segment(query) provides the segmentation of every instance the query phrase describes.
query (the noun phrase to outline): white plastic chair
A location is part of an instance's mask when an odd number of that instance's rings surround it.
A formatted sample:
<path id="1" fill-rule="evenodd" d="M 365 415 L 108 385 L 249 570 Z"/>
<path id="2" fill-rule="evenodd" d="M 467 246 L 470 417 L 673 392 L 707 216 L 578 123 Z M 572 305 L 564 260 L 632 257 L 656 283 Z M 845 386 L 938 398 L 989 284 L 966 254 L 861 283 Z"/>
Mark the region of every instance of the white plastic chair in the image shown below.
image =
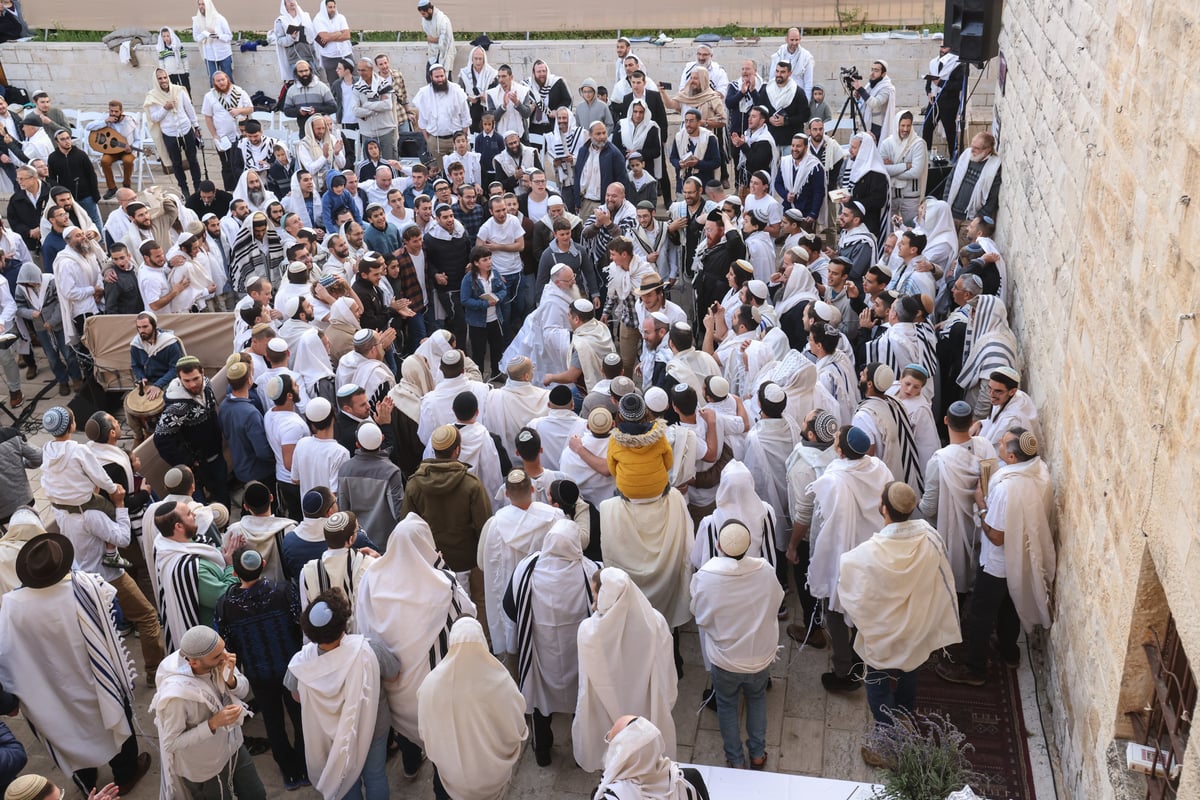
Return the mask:
<path id="1" fill-rule="evenodd" d="M 137 132 L 136 141 L 132 144 L 139 149 L 135 154 L 135 169 L 138 193 L 142 190 L 144 179 L 148 178 L 149 183 L 153 184 L 155 180 L 152 167 L 151 157 L 158 157 L 154 150 L 155 144 L 151 136 L 145 119 L 140 112 L 130 112 L 129 116 L 134 120 Z"/>

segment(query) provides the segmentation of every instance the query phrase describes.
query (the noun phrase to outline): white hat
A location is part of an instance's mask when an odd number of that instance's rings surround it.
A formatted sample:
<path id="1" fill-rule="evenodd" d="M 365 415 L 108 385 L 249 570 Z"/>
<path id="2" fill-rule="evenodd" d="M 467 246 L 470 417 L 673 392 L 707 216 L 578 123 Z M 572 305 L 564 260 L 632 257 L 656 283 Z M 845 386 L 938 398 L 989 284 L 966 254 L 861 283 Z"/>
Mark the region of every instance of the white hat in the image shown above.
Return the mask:
<path id="1" fill-rule="evenodd" d="M 563 200 L 560 196 L 556 195 L 550 195 L 547 200 L 546 204 L 548 208 L 555 207 L 564 206 L 565 204 Z"/>
<path id="2" fill-rule="evenodd" d="M 269 351 L 279 354 L 286 353 L 288 350 L 288 344 L 286 340 L 277 336 L 269 340 L 267 347 Z"/>
<path id="3" fill-rule="evenodd" d="M 590 313 L 594 312 L 594 305 L 589 300 L 583 299 L 579 299 L 572 302 L 572 307 L 577 311 L 581 313 Z"/>
<path id="4" fill-rule="evenodd" d="M 746 285 L 750 293 L 756 297 L 765 300 L 769 298 L 769 292 L 767 284 L 761 280 L 757 279 L 751 279 Z"/>
<path id="5" fill-rule="evenodd" d="M 442 365 L 452 366 L 462 362 L 462 352 L 456 348 L 443 353 L 440 360 Z"/>
<path id="6" fill-rule="evenodd" d="M 313 423 L 321 423 L 328 419 L 332 411 L 332 406 L 328 400 L 322 397 L 316 397 L 309 400 L 305 410 L 305 416 L 307 420 Z"/>
<path id="7" fill-rule="evenodd" d="M 723 399 L 728 396 L 730 389 L 730 385 L 727 379 L 719 375 L 714 375 L 706 378 L 706 387 L 711 395 L 715 398 L 719 400 Z"/>
<path id="8" fill-rule="evenodd" d="M 646 407 L 655 413 L 663 413 L 669 405 L 669 398 L 666 392 L 658 386 L 654 386 L 645 392 L 644 400 Z"/>
<path id="9" fill-rule="evenodd" d="M 736 558 L 745 554 L 749 547 L 751 540 L 750 532 L 745 525 L 735 520 L 726 522 L 719 533 L 719 544 L 721 552 L 725 555 Z"/>
<path id="10" fill-rule="evenodd" d="M 767 384 L 763 388 L 763 396 L 766 401 L 776 404 L 785 402 L 787 397 L 785 391 L 777 384 L 772 382 Z"/>
<path id="11" fill-rule="evenodd" d="M 284 319 L 292 319 L 299 310 L 302 298 L 298 295 L 290 295 L 284 299 L 278 309 L 282 314 Z"/>
<path id="12" fill-rule="evenodd" d="M 373 451 L 378 450 L 383 441 L 383 435 L 381 430 L 374 422 L 366 422 L 359 426 L 356 437 L 359 445 L 363 450 Z"/>
<path id="13" fill-rule="evenodd" d="M 560 262 L 555 264 L 550 271 L 550 276 L 553 277 L 563 270 L 567 268 L 566 264 Z"/>
<path id="14" fill-rule="evenodd" d="M 295 274 L 306 273 L 309 269 L 307 265 L 299 261 L 293 261 L 288 266 L 287 272 L 290 274 Z"/>

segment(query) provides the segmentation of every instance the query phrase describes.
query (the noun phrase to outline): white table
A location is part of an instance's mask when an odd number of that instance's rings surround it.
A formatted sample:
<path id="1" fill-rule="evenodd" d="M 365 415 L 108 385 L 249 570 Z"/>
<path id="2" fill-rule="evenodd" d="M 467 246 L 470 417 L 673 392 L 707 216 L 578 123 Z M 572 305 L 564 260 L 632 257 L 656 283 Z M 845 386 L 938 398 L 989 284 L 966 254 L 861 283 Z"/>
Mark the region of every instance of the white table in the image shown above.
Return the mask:
<path id="1" fill-rule="evenodd" d="M 679 764 L 697 769 L 703 777 L 708 788 L 711 800 L 814 800 L 869 800 L 877 787 L 871 784 L 752 770 L 741 770 L 703 765 Z"/>

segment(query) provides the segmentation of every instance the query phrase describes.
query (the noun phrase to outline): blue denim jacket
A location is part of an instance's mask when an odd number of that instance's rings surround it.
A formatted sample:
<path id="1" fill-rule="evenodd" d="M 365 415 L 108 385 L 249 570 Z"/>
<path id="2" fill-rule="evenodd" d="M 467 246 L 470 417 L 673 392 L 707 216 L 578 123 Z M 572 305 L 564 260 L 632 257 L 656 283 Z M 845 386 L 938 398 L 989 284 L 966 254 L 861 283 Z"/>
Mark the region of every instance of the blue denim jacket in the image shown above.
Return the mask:
<path id="1" fill-rule="evenodd" d="M 464 277 L 461 288 L 461 301 L 465 311 L 466 322 L 469 327 L 487 327 L 486 321 L 488 304 L 481 296 L 488 290 L 480 279 L 473 274 L 469 272 Z M 504 302 L 506 294 L 504 279 L 493 270 L 490 281 L 491 287 L 489 291 L 498 298 L 497 306 Z"/>

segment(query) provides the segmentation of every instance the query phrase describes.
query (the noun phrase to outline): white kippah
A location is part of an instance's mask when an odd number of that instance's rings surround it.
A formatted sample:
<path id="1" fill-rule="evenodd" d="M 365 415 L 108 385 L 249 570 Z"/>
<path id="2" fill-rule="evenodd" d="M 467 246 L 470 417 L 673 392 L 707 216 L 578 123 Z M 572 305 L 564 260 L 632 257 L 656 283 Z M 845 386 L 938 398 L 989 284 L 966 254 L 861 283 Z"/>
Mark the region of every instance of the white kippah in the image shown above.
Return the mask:
<path id="1" fill-rule="evenodd" d="M 441 362 L 443 365 L 452 366 L 462 362 L 462 352 L 456 349 L 445 352 L 441 357 Z"/>
<path id="2" fill-rule="evenodd" d="M 220 638 L 215 629 L 209 626 L 197 625 L 187 630 L 182 637 L 180 643 L 180 654 L 189 659 L 199 659 L 211 654 L 219 644 Z"/>
<path id="3" fill-rule="evenodd" d="M 592 313 L 594 310 L 594 306 L 589 300 L 583 299 L 579 299 L 573 302 L 572 307 L 577 311 L 581 313 Z"/>
<path id="4" fill-rule="evenodd" d="M 370 329 L 364 328 L 355 332 L 353 338 L 353 342 L 355 346 L 364 344 L 371 340 L 375 333 Z"/>
<path id="5" fill-rule="evenodd" d="M 763 388 L 763 396 L 766 401 L 773 403 L 783 403 L 786 399 L 786 393 L 778 384 L 770 383 Z"/>
<path id="6" fill-rule="evenodd" d="M 288 344 L 286 340 L 280 337 L 274 337 L 269 340 L 267 347 L 269 351 L 279 354 L 286 353 L 288 350 Z"/>

